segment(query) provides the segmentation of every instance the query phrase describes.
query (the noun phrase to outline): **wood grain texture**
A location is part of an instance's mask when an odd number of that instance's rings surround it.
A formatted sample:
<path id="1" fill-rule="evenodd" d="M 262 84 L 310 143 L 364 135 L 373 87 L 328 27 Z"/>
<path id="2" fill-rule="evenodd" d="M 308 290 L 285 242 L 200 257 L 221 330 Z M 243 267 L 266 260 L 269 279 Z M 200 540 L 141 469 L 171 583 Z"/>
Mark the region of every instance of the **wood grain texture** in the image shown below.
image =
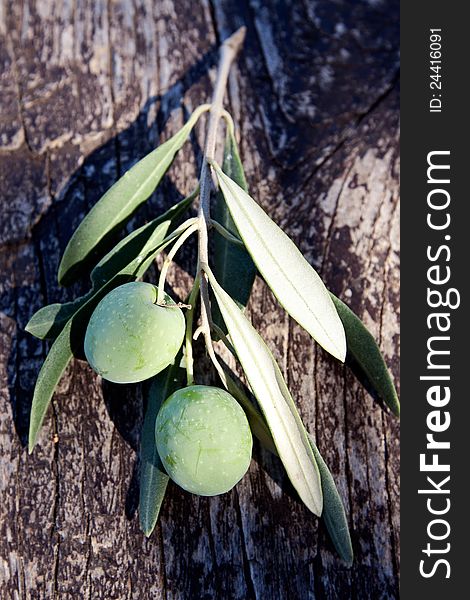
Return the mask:
<path id="1" fill-rule="evenodd" d="M 399 423 L 372 400 L 350 371 L 330 358 L 281 310 L 265 285 L 257 280 L 248 313 L 278 359 L 298 406 L 337 482 L 348 513 L 356 559 L 352 570 L 344 567 L 334 553 L 322 524 L 297 501 L 278 461 L 256 445 L 248 476 L 230 493 L 213 499 L 192 496 L 170 485 L 158 526 L 148 541 L 139 530 L 136 509 L 138 490 L 137 452 L 143 411 L 140 387 L 103 384 L 82 361 L 74 361 L 59 386 L 34 453 L 29 457 L 25 446 L 33 387 L 48 346 L 26 334 L 23 328 L 34 311 L 46 303 L 69 300 L 88 289 L 86 278 L 67 289 L 57 287 L 56 273 L 62 251 L 79 220 L 116 178 L 158 143 L 174 133 L 194 107 L 210 98 L 217 44 L 242 23 L 249 27 L 244 50 L 231 76 L 227 104 L 234 116 L 251 194 L 293 238 L 330 287 L 361 316 L 377 337 L 396 378 L 399 366 L 398 45 L 398 6 L 395 1 L 261 0 L 161 0 L 41 0 L 0 1 L 0 203 L 0 597 L 7 599 L 160 599 L 374 599 L 398 598 L 399 534 Z M 199 127 L 156 193 L 127 227 L 133 228 L 193 189 L 204 131 Z M 194 244 L 180 254 L 169 280 L 175 294 L 184 297 L 194 270 Z M 210 381 L 207 362 L 201 353 L 200 381 Z"/>

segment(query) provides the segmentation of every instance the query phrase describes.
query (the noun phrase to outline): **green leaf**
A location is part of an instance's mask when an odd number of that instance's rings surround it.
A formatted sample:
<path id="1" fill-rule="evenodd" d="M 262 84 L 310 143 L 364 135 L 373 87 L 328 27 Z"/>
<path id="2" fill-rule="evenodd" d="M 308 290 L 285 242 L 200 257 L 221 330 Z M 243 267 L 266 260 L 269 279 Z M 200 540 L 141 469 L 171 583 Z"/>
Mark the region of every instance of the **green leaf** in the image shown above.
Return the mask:
<path id="1" fill-rule="evenodd" d="M 118 228 L 122 226 L 140 205 L 148 199 L 157 186 L 179 150 L 183 145 L 202 112 L 208 110 L 209 105 L 202 105 L 195 110 L 188 121 L 179 132 L 142 159 L 121 177 L 90 210 L 72 236 L 66 248 L 59 267 L 58 278 L 60 284 L 68 285 L 73 280 L 74 274 L 83 264 L 89 260 L 95 248 L 101 244 L 105 238 Z"/>
<path id="2" fill-rule="evenodd" d="M 104 285 L 123 269 L 130 265 L 132 273 L 139 266 L 139 273 L 143 271 L 142 266 L 139 262 L 151 264 L 153 258 L 148 261 L 148 253 L 161 244 L 173 221 L 180 217 L 196 197 L 192 194 L 175 205 L 158 217 L 128 235 L 117 244 L 115 248 L 105 255 L 92 271 L 90 277 L 92 284 L 92 288 L 88 293 L 72 302 L 62 304 L 58 303 L 52 304 L 42 308 L 32 316 L 25 329 L 39 339 L 55 339 L 63 328 L 70 317 Z"/>
<path id="3" fill-rule="evenodd" d="M 312 436 L 308 434 L 310 443 L 319 469 L 323 494 L 324 506 L 322 516 L 331 539 L 336 549 L 342 560 L 346 562 L 348 566 L 351 566 L 353 561 L 353 552 L 348 525 L 343 503 L 336 486 L 333 477 L 316 446 Z"/>
<path id="4" fill-rule="evenodd" d="M 29 453 L 33 450 L 40 429 L 55 389 L 65 369 L 73 356 L 81 353 L 86 327 L 93 310 L 101 299 L 114 288 L 127 282 L 135 280 L 143 264 L 149 264 L 149 257 L 145 254 L 145 259 L 138 257 L 133 260 L 110 280 L 92 295 L 68 321 L 54 342 L 42 366 L 36 382 L 31 409 L 29 436 Z M 159 246 L 151 250 L 150 255 L 152 259 L 175 239 L 171 235 L 161 241 Z M 170 222 L 160 223 L 152 238 L 154 244 L 157 238 L 156 231 L 162 238 L 167 230 Z"/>
<path id="5" fill-rule="evenodd" d="M 291 481 L 302 500 L 313 513 L 320 515 L 322 511 L 322 495 L 319 471 L 305 429 L 277 363 L 261 337 L 228 294 L 222 289 L 211 272 L 207 269 L 208 276 L 232 342 L 251 388 L 259 404 L 271 432 L 276 448 Z"/>
<path id="6" fill-rule="evenodd" d="M 54 390 L 73 356 L 73 352 L 71 342 L 72 319 L 70 319 L 51 347 L 49 352 L 42 366 L 37 379 L 34 392 L 30 415 L 29 434 L 29 453 L 31 453 L 35 445 L 38 433 L 41 427 Z"/>
<path id="7" fill-rule="evenodd" d="M 313 267 L 309 264 L 289 237 L 282 231 L 250 196 L 228 176 L 224 174 L 216 163 L 212 163 L 227 204 L 240 235 L 246 247 L 266 282 L 284 308 L 322 347 L 343 362 L 346 354 L 346 344 L 344 328 L 333 303 L 325 286 Z"/>
<path id="8" fill-rule="evenodd" d="M 277 451 L 270 431 L 264 419 L 250 400 L 243 389 L 230 377 L 224 368 L 228 392 L 229 392 L 239 403 L 245 412 L 252 432 L 266 449 L 277 455 Z"/>
<path id="9" fill-rule="evenodd" d="M 171 233 L 161 242 L 156 236 L 152 236 L 148 241 L 142 250 L 141 255 L 138 260 L 139 264 L 135 272 L 135 278 L 138 279 L 142 277 L 152 264 L 157 256 L 159 254 L 170 244 L 176 240 L 176 232 Z"/>
<path id="10" fill-rule="evenodd" d="M 88 294 L 77 299 L 72 302 L 62 304 L 58 303 L 51 304 L 44 307 L 37 311 L 31 318 L 25 328 L 27 332 L 40 339 L 55 339 L 60 333 L 68 321 L 89 298 L 92 293 L 91 290 Z"/>
<path id="11" fill-rule="evenodd" d="M 330 292 L 331 297 L 342 321 L 346 333 L 347 347 L 348 351 L 365 375 L 371 386 L 378 396 L 383 400 L 396 416 L 400 416 L 400 405 L 397 392 L 391 376 L 381 352 L 374 338 L 363 323 L 346 304 Z"/>
<path id="12" fill-rule="evenodd" d="M 173 206 L 164 213 L 138 229 L 132 232 L 123 239 L 109 252 L 105 255 L 93 269 L 90 276 L 93 288 L 97 289 L 133 260 L 141 256 L 145 256 L 149 247 L 152 248 L 157 245 L 162 241 L 160 225 L 167 222 L 174 223 L 189 207 L 195 198 L 195 194 L 191 194 Z M 168 227 L 165 235 L 172 228 Z"/>
<path id="13" fill-rule="evenodd" d="M 237 303 L 241 308 L 245 308 L 248 301 L 256 274 L 256 267 L 246 249 L 237 246 L 228 240 L 218 232 L 214 230 L 214 251 L 213 272 L 218 282 Z M 232 128 L 228 126 L 225 144 L 223 164 L 223 171 L 240 186 L 243 190 L 247 191 L 247 185 L 234 134 Z M 232 234 L 240 239 L 238 231 L 225 202 L 220 190 L 216 195 L 213 211 L 213 218 Z M 226 333 L 226 329 L 216 304 L 213 311 L 213 321 Z"/>
<path id="14" fill-rule="evenodd" d="M 99 275 L 95 277 L 92 289 L 85 295 L 72 302 L 62 304 L 58 303 L 49 305 L 41 309 L 34 314 L 26 326 L 25 330 L 41 339 L 54 339 L 58 336 L 69 319 L 73 317 L 84 305 L 90 301 L 96 306 L 99 292 L 105 285 L 107 290 L 111 291 L 112 287 L 106 285 L 118 274 L 130 276 L 128 280 L 137 279 L 138 275 L 131 277 L 142 270 L 142 262 L 149 266 L 155 255 L 149 260 L 149 254 L 146 250 L 149 243 L 152 244 L 152 250 L 156 246 L 160 247 L 164 240 L 171 222 L 167 220 L 157 224 L 152 221 L 123 240 L 119 252 L 117 246 L 110 254 L 110 261 L 106 260 L 109 255 L 104 256 L 102 268 L 98 271 Z M 138 239 L 141 249 L 141 254 L 136 256 L 134 252 L 126 253 L 127 245 L 135 241 Z M 121 285 L 123 279 L 119 278 L 120 283 L 115 285 Z"/>
<path id="15" fill-rule="evenodd" d="M 151 534 L 156 524 L 169 479 L 158 454 L 155 438 L 155 422 L 162 403 L 175 391 L 184 386 L 186 371 L 180 367 L 181 353 L 175 358 L 175 363 L 153 378 L 147 394 L 147 408 L 142 430 L 140 454 L 141 461 L 139 507 L 140 527 L 148 538 Z"/>

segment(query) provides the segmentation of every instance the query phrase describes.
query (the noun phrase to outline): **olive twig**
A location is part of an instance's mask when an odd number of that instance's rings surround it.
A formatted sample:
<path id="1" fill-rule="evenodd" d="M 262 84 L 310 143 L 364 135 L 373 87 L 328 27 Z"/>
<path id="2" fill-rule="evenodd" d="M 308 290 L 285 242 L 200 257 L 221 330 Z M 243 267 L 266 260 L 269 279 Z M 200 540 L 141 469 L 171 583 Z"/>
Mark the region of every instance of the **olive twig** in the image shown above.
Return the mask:
<path id="1" fill-rule="evenodd" d="M 163 304 L 164 294 L 164 289 L 167 272 L 177 252 L 189 237 L 199 229 L 199 223 L 194 223 L 184 231 L 174 245 L 165 259 L 159 276 L 158 287 L 157 304 Z"/>
<path id="2" fill-rule="evenodd" d="M 233 119 L 231 115 L 228 111 L 224 109 L 221 113 L 221 117 L 225 120 L 227 128 L 231 136 L 235 137 L 235 128 Z"/>
<path id="3" fill-rule="evenodd" d="M 185 350 L 185 358 L 187 377 L 187 385 L 189 386 L 193 384 L 194 378 L 194 366 L 192 342 L 192 330 L 195 311 L 197 299 L 200 287 L 199 284 L 200 282 L 199 267 L 198 265 L 197 273 L 188 301 L 188 303 L 191 307 L 186 314 Z"/>
<path id="4" fill-rule="evenodd" d="M 221 368 L 214 353 L 211 336 L 211 328 L 210 305 L 207 281 L 204 267 L 208 265 L 208 223 L 210 223 L 210 192 L 212 180 L 209 165 L 209 161 L 214 159 L 217 133 L 220 118 L 223 112 L 223 101 L 230 68 L 244 40 L 246 28 L 241 27 L 221 45 L 217 77 L 213 95 L 207 128 L 204 155 L 202 163 L 200 179 L 200 201 L 198 213 L 199 225 L 198 261 L 200 270 L 201 316 L 201 326 L 207 350 L 220 375 Z"/>
<path id="5" fill-rule="evenodd" d="M 215 353 L 214 347 L 212 342 L 208 348 L 208 353 L 212 363 L 217 371 L 220 378 L 225 388 L 228 389 L 228 386 L 226 374 L 221 365 Z"/>
<path id="6" fill-rule="evenodd" d="M 194 224 L 198 222 L 198 217 L 192 217 L 185 221 L 170 234 L 164 239 L 165 247 L 172 241 L 176 239 L 190 227 L 194 225 Z M 144 261 L 145 256 L 139 256 L 140 263 Z M 149 252 L 152 252 L 159 248 L 161 244 L 155 248 L 154 248 Z"/>

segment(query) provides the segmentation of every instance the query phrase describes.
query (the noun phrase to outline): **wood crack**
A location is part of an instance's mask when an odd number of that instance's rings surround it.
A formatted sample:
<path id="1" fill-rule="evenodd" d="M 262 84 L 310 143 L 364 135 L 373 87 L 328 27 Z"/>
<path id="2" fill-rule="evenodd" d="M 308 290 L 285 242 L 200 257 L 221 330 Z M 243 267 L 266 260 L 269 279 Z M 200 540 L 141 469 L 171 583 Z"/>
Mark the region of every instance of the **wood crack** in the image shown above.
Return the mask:
<path id="1" fill-rule="evenodd" d="M 55 545 L 54 551 L 53 574 L 53 592 L 55 598 L 60 598 L 59 593 L 60 583 L 59 579 L 60 559 L 61 537 L 58 524 L 60 501 L 60 481 L 59 458 L 59 446 L 58 419 L 54 399 L 51 403 L 53 415 L 53 428 L 54 442 L 53 461 L 54 483 L 54 492 L 51 535 L 51 542 L 54 541 Z"/>
<path id="2" fill-rule="evenodd" d="M 246 600 L 258 600 L 258 596 L 256 592 L 256 587 L 252 576 L 248 554 L 246 538 L 241 512 L 240 501 L 238 492 L 235 489 L 234 496 L 236 500 L 236 506 L 237 522 L 240 530 L 241 544 L 244 578 L 247 589 L 247 596 Z"/>
<path id="3" fill-rule="evenodd" d="M 332 235 L 336 217 L 338 210 L 339 204 L 345 185 L 349 178 L 353 165 L 352 163 L 346 172 L 341 183 L 340 189 L 337 195 L 333 212 L 328 229 L 326 237 L 325 247 L 320 266 L 320 274 L 323 274 L 325 263 L 327 258 L 329 254 L 330 249 L 332 240 Z"/>
<path id="4" fill-rule="evenodd" d="M 20 83 L 19 73 L 18 71 L 16 55 L 13 43 L 9 34 L 7 34 L 6 37 L 8 50 L 9 50 L 12 60 L 12 64 L 17 96 L 19 118 L 21 123 L 24 138 L 24 142 L 28 150 L 33 156 L 37 155 L 33 149 L 30 142 L 25 122 L 23 100 Z"/>
<path id="5" fill-rule="evenodd" d="M 364 119 L 374 113 L 377 109 L 389 96 L 395 88 L 397 84 L 397 77 L 396 75 L 389 87 L 369 106 L 367 110 L 357 116 L 355 125 L 349 127 L 345 132 L 343 136 L 333 148 L 321 160 L 317 165 L 315 165 L 308 177 L 303 180 L 300 186 L 296 189 L 296 193 L 302 193 L 323 168 L 323 167 L 333 159 L 341 149 L 353 136 L 357 134 L 357 130 Z"/>

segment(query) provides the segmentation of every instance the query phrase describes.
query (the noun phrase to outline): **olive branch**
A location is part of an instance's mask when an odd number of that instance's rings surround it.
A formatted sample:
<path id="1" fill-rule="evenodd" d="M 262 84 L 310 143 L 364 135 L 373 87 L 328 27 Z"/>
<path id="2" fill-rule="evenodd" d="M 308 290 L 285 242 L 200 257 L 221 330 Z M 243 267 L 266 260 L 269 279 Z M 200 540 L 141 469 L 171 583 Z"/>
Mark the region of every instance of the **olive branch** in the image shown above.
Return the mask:
<path id="1" fill-rule="evenodd" d="M 377 397 L 384 401 L 396 416 L 400 414 L 396 390 L 379 347 L 360 319 L 338 298 L 332 294 L 289 237 L 274 222 L 249 194 L 238 150 L 232 116 L 222 107 L 230 68 L 244 41 L 245 29 L 241 28 L 222 44 L 212 102 L 199 106 L 176 134 L 137 163 L 109 189 L 85 217 L 66 246 L 58 271 L 59 284 L 69 285 L 83 269 L 91 265 L 91 291 L 70 303 L 48 305 L 35 313 L 25 329 L 37 337 L 53 341 L 37 379 L 31 410 L 28 450 L 32 453 L 55 389 L 72 357 L 86 358 L 104 378 L 125 382 L 148 379 L 147 408 L 143 425 L 141 447 L 140 522 L 145 535 L 150 535 L 155 527 L 170 475 L 178 482 L 174 468 L 175 459 L 163 451 L 162 414 L 170 421 L 168 401 L 178 393 L 190 401 L 191 394 L 201 391 L 201 386 L 194 386 L 195 372 L 193 342 L 201 334 L 208 354 L 226 391 L 205 387 L 205 394 L 216 402 L 230 402 L 233 397 L 244 412 L 250 430 L 268 450 L 278 455 L 302 501 L 312 513 L 322 517 L 335 547 L 345 563 L 352 564 L 353 553 L 344 506 L 333 479 L 311 435 L 306 430 L 279 367 L 269 348 L 243 312 L 257 272 L 264 280 L 286 311 L 328 352 L 341 361 L 351 358 Z M 188 197 L 130 234 L 103 255 L 110 238 L 153 193 L 203 113 L 208 113 L 204 152 L 198 186 Z M 171 349 L 153 353 L 160 362 L 151 363 L 138 375 L 127 353 L 120 362 L 112 356 L 114 343 L 129 352 L 124 340 L 115 339 L 103 349 L 102 324 L 123 300 L 125 293 L 127 314 L 119 314 L 132 339 L 141 339 L 134 330 L 129 307 L 144 314 L 140 327 L 156 336 L 151 321 L 158 310 L 160 331 L 170 331 Z M 197 232 L 198 256 L 193 286 L 185 303 L 175 303 L 164 291 L 167 274 L 178 250 Z M 250 389 L 243 387 L 216 355 L 214 339 L 220 340 L 240 363 Z M 138 282 L 160 254 L 169 248 L 156 286 Z M 215 160 L 217 134 L 221 120 L 225 121 L 226 137 L 222 167 Z M 199 195 L 198 215 L 177 225 L 180 218 Z M 208 258 L 209 230 L 214 236 L 213 265 Z M 112 379 L 105 362 L 118 364 L 118 379 Z M 200 295 L 200 324 L 195 327 L 195 309 Z M 211 216 L 211 191 L 216 183 L 218 188 Z M 141 293 L 150 297 L 149 306 L 142 302 Z M 139 349 L 140 362 L 146 363 L 143 348 Z"/>

